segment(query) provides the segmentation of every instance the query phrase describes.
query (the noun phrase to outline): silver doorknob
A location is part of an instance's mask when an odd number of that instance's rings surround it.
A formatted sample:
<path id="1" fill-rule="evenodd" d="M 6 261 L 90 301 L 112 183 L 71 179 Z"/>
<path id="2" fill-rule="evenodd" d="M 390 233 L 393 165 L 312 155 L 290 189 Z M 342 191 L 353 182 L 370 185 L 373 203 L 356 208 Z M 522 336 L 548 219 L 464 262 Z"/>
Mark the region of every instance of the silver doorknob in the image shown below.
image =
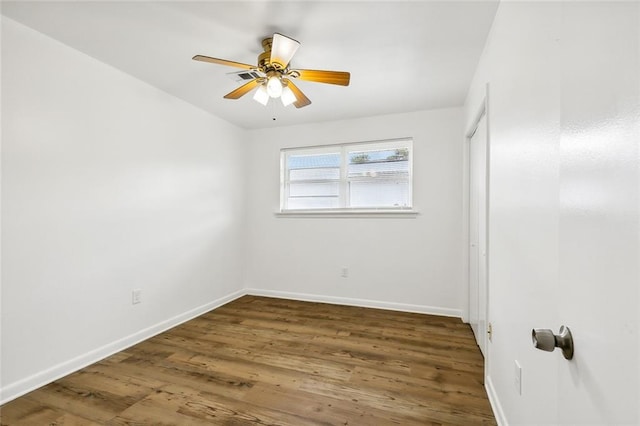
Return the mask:
<path id="1" fill-rule="evenodd" d="M 558 336 L 556 335 L 549 329 L 532 329 L 532 340 L 535 347 L 540 350 L 552 352 L 556 347 L 561 348 L 564 357 L 569 360 L 573 358 L 574 348 L 572 336 L 569 327 L 561 326 Z"/>

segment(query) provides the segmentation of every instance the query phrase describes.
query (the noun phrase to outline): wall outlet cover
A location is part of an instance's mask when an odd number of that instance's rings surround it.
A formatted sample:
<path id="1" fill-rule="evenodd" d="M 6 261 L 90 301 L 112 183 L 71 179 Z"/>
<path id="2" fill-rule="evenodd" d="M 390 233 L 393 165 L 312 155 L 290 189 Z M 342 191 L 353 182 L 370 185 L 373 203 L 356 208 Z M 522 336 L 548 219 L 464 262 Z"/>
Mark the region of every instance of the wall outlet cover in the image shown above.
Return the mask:
<path id="1" fill-rule="evenodd" d="M 141 289 L 134 289 L 132 292 L 132 304 L 137 304 L 141 303 Z"/>
<path id="2" fill-rule="evenodd" d="M 518 361 L 516 360 L 515 359 L 514 378 L 514 384 L 518 395 L 522 395 L 522 368 Z"/>

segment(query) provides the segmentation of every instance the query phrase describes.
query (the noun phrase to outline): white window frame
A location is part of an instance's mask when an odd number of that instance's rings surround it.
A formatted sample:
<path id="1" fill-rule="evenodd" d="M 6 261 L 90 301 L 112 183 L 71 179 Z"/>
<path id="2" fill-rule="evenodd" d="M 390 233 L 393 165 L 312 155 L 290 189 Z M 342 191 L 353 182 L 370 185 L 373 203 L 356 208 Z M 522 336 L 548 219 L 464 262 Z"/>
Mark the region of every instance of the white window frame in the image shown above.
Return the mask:
<path id="1" fill-rule="evenodd" d="M 399 216 L 412 217 L 418 213 L 413 209 L 413 158 L 414 154 L 413 139 L 409 137 L 395 139 L 313 146 L 289 148 L 282 149 L 280 155 L 280 209 L 276 216 L 334 216 L 339 217 L 362 216 L 380 217 L 385 216 L 395 217 Z M 408 180 L 409 188 L 409 198 L 408 206 L 402 206 L 367 208 L 356 208 L 346 206 L 349 199 L 349 184 L 354 178 L 349 179 L 347 175 L 348 169 L 348 152 L 358 150 L 362 151 L 387 149 L 391 150 L 409 148 L 409 158 L 408 162 L 409 174 Z M 286 209 L 285 205 L 288 198 L 289 185 L 287 164 L 289 155 L 318 155 L 332 153 L 340 153 L 340 179 L 333 182 L 339 182 L 339 207 L 335 208 L 305 209 Z M 332 182 L 327 179 L 322 179 L 317 182 Z"/>

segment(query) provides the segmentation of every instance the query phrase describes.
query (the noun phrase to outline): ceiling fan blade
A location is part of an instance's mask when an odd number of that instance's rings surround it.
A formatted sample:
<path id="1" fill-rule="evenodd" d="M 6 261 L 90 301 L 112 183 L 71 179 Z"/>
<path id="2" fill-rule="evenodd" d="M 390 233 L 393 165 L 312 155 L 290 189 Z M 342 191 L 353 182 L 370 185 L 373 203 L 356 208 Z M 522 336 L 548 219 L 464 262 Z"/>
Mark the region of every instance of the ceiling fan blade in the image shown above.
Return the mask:
<path id="1" fill-rule="evenodd" d="M 241 86 L 224 96 L 225 99 L 237 99 L 249 92 L 259 85 L 260 83 L 259 79 L 254 79 L 245 84 Z"/>
<path id="2" fill-rule="evenodd" d="M 350 72 L 336 71 L 314 70 L 294 70 L 293 73 L 298 73 L 298 78 L 302 80 L 316 82 L 339 85 L 348 86 L 350 81 Z"/>
<path id="3" fill-rule="evenodd" d="M 299 42 L 295 40 L 278 33 L 274 33 L 272 40 L 271 55 L 270 60 L 271 64 L 281 67 L 281 69 L 285 69 L 300 46 Z"/>
<path id="4" fill-rule="evenodd" d="M 198 61 L 213 63 L 240 68 L 247 69 L 256 69 L 256 66 L 251 65 L 223 59 L 216 58 L 200 55 L 196 55 L 191 59 Z"/>
<path id="5" fill-rule="evenodd" d="M 312 103 L 304 94 L 291 80 L 287 80 L 287 85 L 291 90 L 296 98 L 296 101 L 292 104 L 297 108 L 301 108 Z"/>

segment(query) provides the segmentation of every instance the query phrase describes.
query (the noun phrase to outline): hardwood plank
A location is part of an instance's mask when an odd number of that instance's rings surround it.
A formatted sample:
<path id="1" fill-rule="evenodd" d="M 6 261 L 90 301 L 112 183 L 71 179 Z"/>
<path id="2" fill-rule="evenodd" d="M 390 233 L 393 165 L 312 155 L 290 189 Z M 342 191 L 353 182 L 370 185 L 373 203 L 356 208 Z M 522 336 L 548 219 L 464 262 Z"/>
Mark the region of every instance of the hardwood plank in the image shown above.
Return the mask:
<path id="1" fill-rule="evenodd" d="M 97 423 L 84 418 L 67 413 L 62 416 L 58 418 L 53 422 L 48 424 L 50 426 L 100 426 L 100 423 Z"/>
<path id="2" fill-rule="evenodd" d="M 357 401 L 343 399 L 339 395 L 331 396 L 305 392 L 306 391 L 289 392 L 277 386 L 272 386 L 260 383 L 247 396 L 245 400 L 254 405 L 265 407 L 269 407 L 298 416 L 305 419 L 305 424 L 321 419 L 327 424 L 336 425 L 400 425 L 407 424 L 407 418 L 400 415 L 383 411 L 361 404 Z"/>
<path id="3" fill-rule="evenodd" d="M 483 385 L 483 360 L 469 326 L 454 318 L 262 297 L 245 296 L 0 407 L 0 424 L 5 425 L 212 425 L 387 425 L 496 424 Z"/>
<path id="4" fill-rule="evenodd" d="M 169 424 L 186 425 L 241 424 L 280 425 L 286 424 L 295 425 L 305 424 L 305 419 L 271 409 L 249 405 L 227 397 L 210 395 L 191 388 L 174 385 L 167 385 L 166 387 L 126 410 L 122 415 L 112 421 L 111 425 L 130 424 L 165 425 Z M 306 424 L 324 424 L 325 423 L 311 421 Z"/>
<path id="5" fill-rule="evenodd" d="M 40 401 L 30 398 L 30 396 L 24 396 L 5 405 L 0 408 L 0 424 L 3 426 L 17 424 L 28 426 L 35 425 L 48 425 L 65 414 L 63 412 L 42 404 Z"/>

